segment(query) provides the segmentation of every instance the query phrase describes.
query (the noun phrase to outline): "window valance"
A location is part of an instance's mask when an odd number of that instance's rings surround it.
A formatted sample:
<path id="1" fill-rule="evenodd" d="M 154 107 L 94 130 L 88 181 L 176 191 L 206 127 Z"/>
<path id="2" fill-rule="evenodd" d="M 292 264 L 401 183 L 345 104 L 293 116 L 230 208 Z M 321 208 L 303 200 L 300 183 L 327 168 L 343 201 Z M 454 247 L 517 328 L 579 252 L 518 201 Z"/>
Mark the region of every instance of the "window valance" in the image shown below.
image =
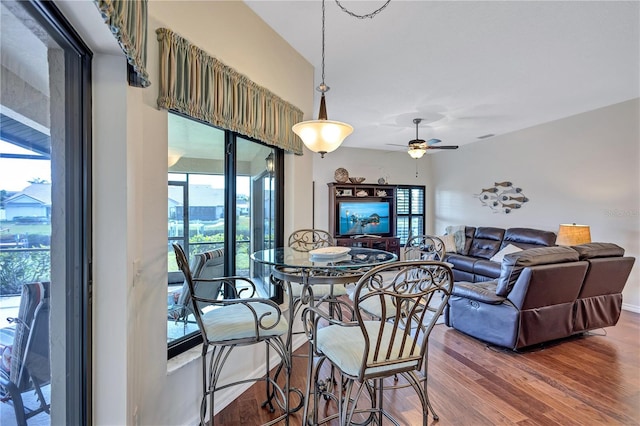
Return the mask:
<path id="1" fill-rule="evenodd" d="M 147 0 L 132 1 L 128 0 L 93 0 L 125 54 L 128 62 L 133 71 L 133 76 L 129 76 L 129 84 L 138 87 L 147 87 L 151 84 L 146 70 L 147 50 Z"/>
<path id="2" fill-rule="evenodd" d="M 159 95 L 157 103 L 160 108 L 171 109 L 222 128 L 234 131 L 296 154 L 302 154 L 302 141 L 292 132 L 291 127 L 302 120 L 304 112 L 249 79 L 166 28 L 160 28 L 156 30 L 160 46 Z"/>

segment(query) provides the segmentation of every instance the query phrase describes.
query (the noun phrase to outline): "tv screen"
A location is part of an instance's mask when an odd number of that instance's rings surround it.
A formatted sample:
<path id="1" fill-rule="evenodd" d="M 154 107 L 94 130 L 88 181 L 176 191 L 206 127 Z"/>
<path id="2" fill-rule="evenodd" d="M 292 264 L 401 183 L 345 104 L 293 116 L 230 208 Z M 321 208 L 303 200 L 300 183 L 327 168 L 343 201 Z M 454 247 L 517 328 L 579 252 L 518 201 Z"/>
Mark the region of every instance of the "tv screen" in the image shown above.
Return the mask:
<path id="1" fill-rule="evenodd" d="M 389 235 L 391 232 L 391 206 L 389 202 L 385 201 L 344 201 L 339 203 L 338 208 L 338 220 L 336 220 L 338 235 L 361 235 L 365 234 L 374 235 Z"/>

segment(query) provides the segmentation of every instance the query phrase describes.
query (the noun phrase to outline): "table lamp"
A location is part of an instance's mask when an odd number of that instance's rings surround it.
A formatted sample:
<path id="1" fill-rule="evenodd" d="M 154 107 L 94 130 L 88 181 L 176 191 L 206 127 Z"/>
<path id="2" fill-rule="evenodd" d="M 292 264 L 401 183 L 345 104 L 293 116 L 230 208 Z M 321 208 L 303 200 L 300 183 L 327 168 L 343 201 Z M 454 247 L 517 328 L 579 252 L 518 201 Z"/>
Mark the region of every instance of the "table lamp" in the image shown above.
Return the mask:
<path id="1" fill-rule="evenodd" d="M 574 223 L 572 224 L 560 224 L 556 242 L 557 245 L 567 246 L 571 246 L 589 243 L 591 242 L 590 229 L 589 225 L 578 225 Z"/>

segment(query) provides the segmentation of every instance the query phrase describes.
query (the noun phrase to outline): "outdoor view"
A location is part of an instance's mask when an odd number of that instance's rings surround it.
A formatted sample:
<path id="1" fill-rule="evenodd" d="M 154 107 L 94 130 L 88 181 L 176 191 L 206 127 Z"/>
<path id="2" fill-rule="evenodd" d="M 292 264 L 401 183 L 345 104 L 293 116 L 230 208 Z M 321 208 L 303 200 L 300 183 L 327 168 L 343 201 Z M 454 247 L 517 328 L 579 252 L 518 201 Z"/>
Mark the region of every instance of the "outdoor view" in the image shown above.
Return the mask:
<path id="1" fill-rule="evenodd" d="M 35 157 L 32 152 L 0 140 L 0 349 L 2 370 L 9 376 L 12 361 L 11 355 L 19 314 L 23 284 L 37 282 L 50 281 L 51 205 L 50 161 L 46 159 L 34 159 L 28 157 Z M 4 425 L 15 424 L 15 415 L 10 405 L 3 403 L 0 418 L 0 423 Z M 46 414 L 42 414 L 33 419 L 38 424 L 49 424 L 49 418 Z M 33 395 L 25 394 L 24 399 L 31 406 L 37 404 Z M 48 386 L 44 391 L 48 393 Z"/>
<path id="2" fill-rule="evenodd" d="M 168 234 L 167 255 L 168 277 L 167 308 L 168 312 L 167 341 L 170 347 L 179 344 L 198 330 L 191 308 L 189 290 L 177 265 L 172 243 L 178 243 L 183 247 L 189 259 L 191 272 L 195 277 L 210 278 L 232 275 L 250 277 L 257 283 L 260 296 L 270 297 L 273 290 L 268 281 L 261 278 L 270 272 L 253 266 L 250 257 L 253 251 L 273 247 L 275 211 L 274 202 L 274 149 L 238 136 L 234 138 L 235 149 L 234 174 L 230 173 L 225 166 L 225 157 L 228 153 L 225 147 L 225 134 L 223 130 L 176 115 L 169 114 L 169 156 L 167 224 Z M 200 294 L 209 298 L 222 298 L 226 296 L 221 290 L 213 294 Z M 206 283 L 197 283 L 196 292 L 205 291 Z M 229 191 L 233 191 L 234 207 L 227 197 Z M 202 304 L 201 311 L 205 312 L 213 307 Z M 245 291 L 242 295 L 250 296 Z M 230 229 L 233 223 L 235 230 Z"/>

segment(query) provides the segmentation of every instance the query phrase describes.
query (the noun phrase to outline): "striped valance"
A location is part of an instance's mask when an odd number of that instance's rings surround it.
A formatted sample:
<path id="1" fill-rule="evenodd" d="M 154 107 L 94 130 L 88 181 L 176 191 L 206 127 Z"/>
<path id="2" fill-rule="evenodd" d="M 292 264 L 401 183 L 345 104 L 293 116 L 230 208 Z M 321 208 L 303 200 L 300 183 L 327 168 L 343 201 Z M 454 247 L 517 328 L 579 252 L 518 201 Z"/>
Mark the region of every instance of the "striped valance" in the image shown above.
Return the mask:
<path id="1" fill-rule="evenodd" d="M 150 83 L 146 68 L 147 52 L 147 0 L 132 1 L 128 0 L 93 0 L 125 54 L 128 62 L 133 71 L 129 73 L 129 84 L 138 87 L 148 87 Z"/>
<path id="2" fill-rule="evenodd" d="M 303 112 L 299 109 L 249 79 L 166 28 L 156 29 L 160 46 L 159 98 L 157 103 L 160 108 L 171 109 L 222 128 L 237 132 L 296 154 L 302 154 L 302 141 L 292 132 L 291 127 L 302 120 Z"/>

